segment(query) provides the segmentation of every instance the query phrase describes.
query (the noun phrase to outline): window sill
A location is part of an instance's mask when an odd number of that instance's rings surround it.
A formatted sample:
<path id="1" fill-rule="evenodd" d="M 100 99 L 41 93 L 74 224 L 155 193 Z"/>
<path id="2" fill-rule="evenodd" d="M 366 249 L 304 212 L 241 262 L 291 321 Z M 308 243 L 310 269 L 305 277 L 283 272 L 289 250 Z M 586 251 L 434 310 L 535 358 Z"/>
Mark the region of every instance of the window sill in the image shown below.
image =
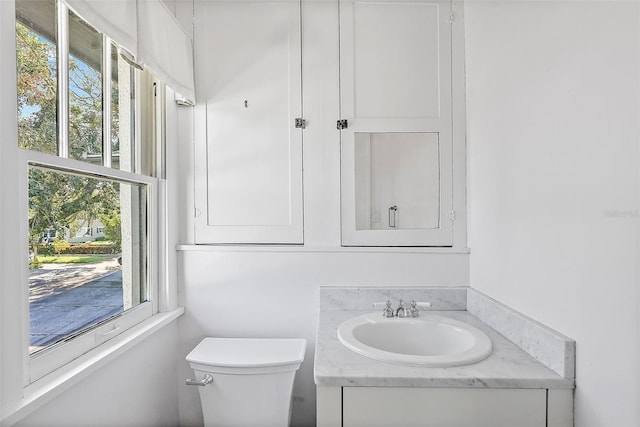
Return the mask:
<path id="1" fill-rule="evenodd" d="M 19 405 L 8 413 L 2 421 L 2 425 L 12 425 L 32 412 L 50 401 L 134 346 L 175 320 L 184 313 L 184 308 L 180 307 L 169 312 L 160 313 L 135 326 L 76 359 L 39 380 L 24 388 L 24 396 Z"/>

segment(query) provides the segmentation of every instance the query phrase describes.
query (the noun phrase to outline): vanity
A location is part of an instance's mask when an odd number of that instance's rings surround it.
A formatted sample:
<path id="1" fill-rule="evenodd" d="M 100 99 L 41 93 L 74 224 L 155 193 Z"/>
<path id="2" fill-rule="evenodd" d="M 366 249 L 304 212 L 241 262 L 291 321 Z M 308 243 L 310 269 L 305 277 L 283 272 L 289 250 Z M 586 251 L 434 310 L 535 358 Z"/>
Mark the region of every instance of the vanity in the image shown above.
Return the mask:
<path id="1" fill-rule="evenodd" d="M 314 376 L 317 389 L 317 426 L 442 426 L 573 427 L 573 393 L 575 386 L 575 342 L 471 288 L 337 288 L 327 287 L 320 290 L 320 314 L 315 354 Z M 431 306 L 420 311 L 421 322 L 432 323 L 441 329 L 443 323 L 456 330 L 458 321 L 490 339 L 490 354 L 477 355 L 471 362 L 460 361 L 447 364 L 447 358 L 426 357 L 427 362 L 409 359 L 389 361 L 397 347 L 399 353 L 422 352 L 420 348 L 403 349 L 402 325 L 393 321 L 406 322 L 419 335 L 422 324 L 399 318 L 384 319 L 382 308 L 372 308 L 372 302 L 391 301 L 395 312 L 399 300 L 429 301 Z M 360 339 L 378 349 L 386 344 L 375 341 L 375 334 L 391 333 L 381 341 L 394 341 L 380 353 L 371 352 L 366 345 L 357 348 Z M 445 343 L 442 352 L 464 353 L 465 348 L 459 351 Z M 440 338 L 431 345 L 443 345 Z M 370 326 L 376 321 L 383 327 Z"/>

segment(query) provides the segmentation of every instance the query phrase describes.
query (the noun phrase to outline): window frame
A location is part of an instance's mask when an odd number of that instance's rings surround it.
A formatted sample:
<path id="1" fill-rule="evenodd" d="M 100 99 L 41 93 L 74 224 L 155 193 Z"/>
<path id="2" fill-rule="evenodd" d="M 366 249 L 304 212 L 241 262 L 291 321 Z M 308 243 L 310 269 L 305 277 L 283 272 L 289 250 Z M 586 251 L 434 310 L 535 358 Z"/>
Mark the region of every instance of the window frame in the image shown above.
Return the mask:
<path id="1" fill-rule="evenodd" d="M 23 334 L 24 370 L 23 385 L 27 386 L 89 351 L 158 313 L 158 254 L 158 187 L 156 178 L 108 168 L 72 159 L 68 159 L 20 148 L 20 175 L 18 179 L 20 194 L 19 206 L 24 218 L 28 208 L 28 170 L 31 165 L 54 171 L 79 174 L 85 176 L 108 179 L 116 182 L 145 185 L 147 190 L 147 256 L 148 274 L 147 281 L 149 300 L 144 302 L 105 321 L 81 331 L 78 335 L 68 341 L 61 341 L 31 355 L 29 353 L 29 323 L 30 317 L 28 279 L 25 271 L 22 282 L 24 306 L 22 320 L 22 329 L 28 332 Z M 29 232 L 27 220 L 22 219 L 20 226 L 21 236 L 27 236 Z"/>
<path id="2" fill-rule="evenodd" d="M 154 165 L 161 165 L 159 154 L 164 152 L 164 108 L 158 108 L 158 92 L 165 87 L 149 70 L 134 72 L 135 101 L 132 125 L 135 133 L 133 172 L 111 168 L 111 92 L 112 88 L 110 55 L 114 41 L 105 34 L 97 30 L 103 40 L 102 89 L 102 160 L 100 165 L 70 158 L 69 107 L 69 19 L 71 10 L 62 0 L 56 0 L 56 21 L 58 30 L 57 49 L 57 140 L 58 146 L 57 155 L 34 151 L 26 148 L 17 148 L 18 166 L 18 206 L 20 236 L 28 236 L 29 232 L 27 217 L 28 207 L 29 166 L 33 166 L 53 171 L 146 186 L 147 198 L 147 227 L 146 244 L 147 286 L 148 300 L 111 318 L 80 331 L 70 339 L 55 343 L 33 354 L 29 354 L 29 330 L 30 314 L 28 278 L 26 268 L 21 274 L 21 317 L 23 373 L 22 385 L 27 389 L 54 371 L 150 318 L 159 312 L 160 283 L 159 260 L 160 255 L 158 230 L 159 214 L 159 181 L 156 175 L 160 168 L 149 168 L 140 162 L 145 160 Z"/>
<path id="3" fill-rule="evenodd" d="M 25 182 L 21 190 L 18 181 L 23 167 L 21 150 L 18 146 L 18 132 L 16 96 L 17 79 L 16 48 L 16 9 L 14 1 L 0 1 L 0 56 L 5 59 L 0 63 L 0 133 L 5 143 L 0 143 L 0 182 L 3 196 L 0 200 L 0 217 L 3 233 L 0 243 L 0 424 L 13 425 L 30 413 L 48 403 L 71 387 L 90 377 L 95 372 L 139 344 L 149 336 L 171 324 L 185 312 L 178 304 L 177 293 L 176 260 L 170 255 L 166 234 L 157 232 L 158 245 L 153 256 L 154 267 L 149 273 L 151 287 L 148 292 L 155 292 L 158 310 L 152 317 L 132 327 L 29 385 L 25 385 L 28 374 L 28 300 L 24 297 L 28 271 L 26 250 L 15 250 L 24 238 L 23 230 L 27 228 L 27 218 L 20 202 L 29 184 Z M 161 116 L 165 108 L 173 121 L 177 112 L 174 106 L 161 104 L 173 98 L 173 92 L 164 86 L 151 72 L 137 73 L 142 84 L 137 87 L 149 93 L 146 101 L 136 112 L 136 128 L 153 140 L 148 149 L 158 151 L 155 145 L 161 142 L 167 129 L 161 128 L 166 119 Z M 167 222 L 175 221 L 167 214 L 167 183 L 164 178 L 164 172 L 149 168 L 149 164 L 142 164 L 140 171 L 145 174 L 150 170 L 156 170 L 157 214 L 151 229 L 167 231 Z M 151 123 L 140 117 L 160 117 L 163 122 Z M 155 155 L 152 168 L 165 164 Z M 157 136 L 151 133 L 156 126 L 164 133 Z M 157 83 L 157 96 L 153 97 L 153 82 Z M 140 160 L 140 144 L 135 157 Z M 138 104 L 142 97 L 138 95 Z"/>

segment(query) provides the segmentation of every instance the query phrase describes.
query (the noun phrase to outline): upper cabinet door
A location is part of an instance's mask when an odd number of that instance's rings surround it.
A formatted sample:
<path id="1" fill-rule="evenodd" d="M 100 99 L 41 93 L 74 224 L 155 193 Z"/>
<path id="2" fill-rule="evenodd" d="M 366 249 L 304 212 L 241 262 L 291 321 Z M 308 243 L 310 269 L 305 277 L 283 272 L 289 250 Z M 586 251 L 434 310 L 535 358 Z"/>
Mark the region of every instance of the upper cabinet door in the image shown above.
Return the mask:
<path id="1" fill-rule="evenodd" d="M 301 116 L 301 30 L 299 1 L 277 1 L 215 1 L 195 2 L 194 47 L 197 105 L 195 109 L 196 148 L 195 169 L 195 243 L 262 244 L 303 244 L 302 159 L 302 128 L 295 128 L 295 119 Z"/>
<path id="2" fill-rule="evenodd" d="M 448 1 L 396 0 L 340 0 L 340 47 L 341 119 L 346 119 L 349 126 L 341 131 L 341 181 L 342 243 L 346 246 L 451 246 L 453 242 L 452 209 L 452 101 L 451 5 Z"/>

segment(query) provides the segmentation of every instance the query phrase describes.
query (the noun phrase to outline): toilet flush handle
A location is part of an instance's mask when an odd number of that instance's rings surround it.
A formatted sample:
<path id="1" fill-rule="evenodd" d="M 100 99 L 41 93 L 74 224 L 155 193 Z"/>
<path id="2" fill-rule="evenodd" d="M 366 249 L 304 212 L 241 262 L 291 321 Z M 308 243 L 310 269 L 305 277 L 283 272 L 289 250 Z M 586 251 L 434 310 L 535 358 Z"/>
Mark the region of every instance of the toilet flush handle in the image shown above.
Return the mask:
<path id="1" fill-rule="evenodd" d="M 185 381 L 186 385 L 205 386 L 213 382 L 213 378 L 210 374 L 205 374 L 202 380 L 198 380 L 188 379 Z"/>

